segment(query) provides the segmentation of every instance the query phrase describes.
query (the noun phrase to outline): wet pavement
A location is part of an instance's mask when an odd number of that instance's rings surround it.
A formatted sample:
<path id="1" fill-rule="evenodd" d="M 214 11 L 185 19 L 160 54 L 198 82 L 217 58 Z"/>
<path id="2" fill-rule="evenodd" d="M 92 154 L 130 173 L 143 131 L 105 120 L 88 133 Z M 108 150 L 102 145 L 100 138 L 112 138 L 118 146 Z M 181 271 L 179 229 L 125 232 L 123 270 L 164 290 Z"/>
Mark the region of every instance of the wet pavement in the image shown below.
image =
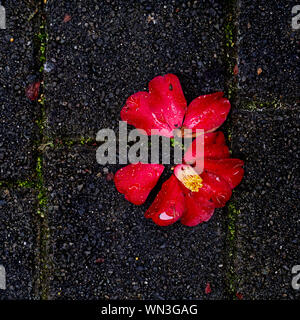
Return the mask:
<path id="1" fill-rule="evenodd" d="M 0 299 L 233 299 L 239 297 L 246 299 L 300 299 L 300 292 L 292 288 L 292 267 L 300 263 L 299 245 L 300 217 L 297 202 L 299 198 L 299 32 L 291 29 L 293 1 L 241 1 L 224 6 L 224 1 L 134 1 L 106 1 L 99 5 L 99 1 L 49 1 L 44 5 L 34 1 L 7 3 L 7 30 L 0 30 L 0 107 L 0 263 L 6 270 L 6 290 L 0 289 Z M 233 156 L 245 160 L 245 176 L 240 186 L 235 189 L 229 205 L 216 211 L 211 221 L 192 228 L 177 223 L 165 229 L 142 217 L 154 197 L 154 191 L 144 205 L 136 206 L 126 201 L 108 177 L 117 171 L 120 165 L 99 165 L 96 160 L 97 145 L 87 138 L 95 140 L 97 131 L 103 128 L 117 129 L 121 109 L 130 94 L 145 89 L 152 77 L 171 72 L 179 77 L 188 102 L 199 95 L 220 90 L 233 91 L 232 110 L 224 127 Z M 43 80 L 41 90 L 46 98 L 44 104 L 29 100 L 25 95 L 25 87 L 38 80 Z M 36 33 L 46 24 L 45 40 L 46 62 L 40 72 L 41 44 L 34 41 Z M 167 168 L 160 180 L 159 185 L 172 173 Z M 237 56 L 235 75 L 228 68 Z M 238 39 L 227 39 L 230 33 L 234 38 L 233 20 Z M 209 282 L 211 293 L 204 292 Z"/>
<path id="2" fill-rule="evenodd" d="M 36 80 L 34 50 L 34 41 L 35 27 L 27 21 L 32 11 L 32 7 L 27 5 L 23 2 L 19 1 L 18 7 L 11 3 L 6 5 L 7 25 L 7 30 L 0 30 L 0 106 L 1 110 L 0 127 L 0 180 L 25 179 L 34 173 L 34 157 L 32 149 L 36 137 L 37 129 L 35 123 L 38 112 L 37 106 L 25 97 L 25 89 L 28 85 Z"/>
<path id="3" fill-rule="evenodd" d="M 47 105 L 48 135 L 74 138 L 82 136 L 94 137 L 100 128 L 114 128 L 118 123 L 120 111 L 127 97 L 135 92 L 144 90 L 150 80 L 162 72 L 177 74 L 182 82 L 186 98 L 190 101 L 199 95 L 199 85 L 200 83 L 200 94 L 224 89 L 224 77 L 225 71 L 223 61 L 223 38 L 222 29 L 224 21 L 224 9 L 220 1 L 209 1 L 187 5 L 183 2 L 163 1 L 108 1 L 99 6 L 99 1 L 81 1 L 76 5 L 53 1 L 48 4 L 46 8 L 49 38 L 48 59 L 53 69 L 45 74 Z M 64 23 L 66 15 L 70 20 Z"/>
<path id="4" fill-rule="evenodd" d="M 34 220 L 36 209 L 37 195 L 35 191 L 30 189 L 24 188 L 13 189 L 7 188 L 2 188 L 0 192 L 0 250 L 1 254 L 0 259 L 0 265 L 5 268 L 6 290 L 1 290 L 1 299 L 34 299 L 35 266 L 37 246 L 36 237 L 37 231 Z"/>
<path id="5" fill-rule="evenodd" d="M 247 105 L 254 102 L 277 104 L 283 101 L 286 107 L 293 107 L 300 95 L 299 78 L 300 72 L 299 43 L 300 39 L 299 30 L 293 30 L 291 26 L 292 22 L 292 8 L 295 4 L 294 0 L 280 1 L 262 1 L 240 0 L 239 27 L 239 33 L 238 38 L 239 46 L 238 50 L 239 66 L 238 86 L 240 87 L 240 96 L 241 104 Z"/>

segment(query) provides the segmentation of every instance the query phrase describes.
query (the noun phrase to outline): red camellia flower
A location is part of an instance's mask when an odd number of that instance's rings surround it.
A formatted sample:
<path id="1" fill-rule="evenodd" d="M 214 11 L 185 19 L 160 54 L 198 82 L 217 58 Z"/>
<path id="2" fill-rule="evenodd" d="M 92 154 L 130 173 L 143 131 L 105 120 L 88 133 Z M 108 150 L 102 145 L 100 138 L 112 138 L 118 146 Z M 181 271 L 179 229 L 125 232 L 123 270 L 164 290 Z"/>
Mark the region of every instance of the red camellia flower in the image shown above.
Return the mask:
<path id="1" fill-rule="evenodd" d="M 166 226 L 180 220 L 183 225 L 194 226 L 200 223 L 208 221 L 216 208 L 223 207 L 230 198 L 233 190 L 242 180 L 244 173 L 242 160 L 230 158 L 230 154 L 222 132 L 213 132 L 225 121 L 230 109 L 230 101 L 224 97 L 222 92 L 201 96 L 193 100 L 188 107 L 178 78 L 172 74 L 168 74 L 154 78 L 149 84 L 149 92 L 139 92 L 129 97 L 121 112 L 121 118 L 137 128 L 142 129 L 150 136 L 152 129 L 157 129 L 155 133 L 172 138 L 176 130 L 185 128 L 194 130 L 199 129 L 204 129 L 204 136 L 196 138 L 185 153 L 183 164 L 178 165 L 174 168 L 174 172 L 168 180 L 164 182 L 153 203 L 145 213 L 145 217 L 151 219 L 160 226 Z M 138 163 L 129 165 L 119 170 L 115 175 L 114 179 L 117 190 L 125 195 L 127 200 L 137 205 L 143 204 L 158 181 L 164 169 L 164 165 Z M 196 151 L 199 144 L 203 144 L 204 154 L 198 155 Z M 202 172 L 198 172 L 197 161 L 203 161 L 204 165 Z"/>

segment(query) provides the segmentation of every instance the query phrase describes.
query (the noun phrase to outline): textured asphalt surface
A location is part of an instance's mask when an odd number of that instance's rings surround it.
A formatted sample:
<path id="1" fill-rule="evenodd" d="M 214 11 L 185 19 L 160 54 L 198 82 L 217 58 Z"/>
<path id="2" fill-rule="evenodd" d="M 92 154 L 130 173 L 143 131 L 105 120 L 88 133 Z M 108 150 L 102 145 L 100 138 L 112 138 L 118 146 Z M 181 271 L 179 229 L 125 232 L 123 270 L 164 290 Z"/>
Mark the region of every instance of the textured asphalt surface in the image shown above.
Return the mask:
<path id="1" fill-rule="evenodd" d="M 35 298 L 60 299 L 229 299 L 236 297 L 247 299 L 299 299 L 300 292 L 291 288 L 292 267 L 300 263 L 300 217 L 297 202 L 299 196 L 299 33 L 291 29 L 291 16 L 292 1 L 241 1 L 231 13 L 232 19 L 237 19 L 238 39 L 233 47 L 238 57 L 236 97 L 226 125 L 233 156 L 245 160 L 245 176 L 241 184 L 234 192 L 231 203 L 235 210 L 235 232 L 232 240 L 228 242 L 230 217 L 227 208 L 217 209 L 211 221 L 193 228 L 185 227 L 178 223 L 165 229 L 142 217 L 158 190 L 153 191 L 146 203 L 140 207 L 130 204 L 117 192 L 109 174 L 118 171 L 119 165 L 100 166 L 96 161 L 96 145 L 77 138 L 95 138 L 97 131 L 106 127 L 117 129 L 121 109 L 130 94 L 146 88 L 148 82 L 157 75 L 171 72 L 178 75 L 188 102 L 200 94 L 228 89 L 228 61 L 226 36 L 228 8 L 224 8 L 224 1 L 108 1 L 57 1 L 49 0 L 43 9 L 48 32 L 47 59 L 43 74 L 37 72 L 38 49 L 34 47 L 33 38 L 39 27 L 41 13 L 28 21 L 35 8 L 34 1 L 6 3 L 8 28 L 0 31 L 0 263 L 6 270 L 7 290 L 0 290 L 0 299 L 31 299 Z M 38 132 L 35 122 L 40 114 L 40 105 L 25 98 L 25 87 L 39 78 L 44 80 L 46 120 L 43 141 L 48 145 L 40 150 L 43 179 L 36 173 Z M 43 194 L 46 190 L 47 203 L 44 209 L 45 219 L 38 216 L 38 202 Z M 158 185 L 172 173 L 167 168 Z M 32 188 L 24 187 L 24 180 L 35 183 Z M 204 293 L 208 282 L 211 288 L 211 293 Z M 44 234 L 44 243 L 38 236 Z"/>
<path id="2" fill-rule="evenodd" d="M 118 125 L 120 111 L 127 97 L 134 93 L 145 89 L 152 78 L 162 73 L 174 73 L 180 76 L 186 97 L 190 101 L 200 94 L 224 89 L 224 65 L 222 61 L 224 11 L 220 1 L 207 1 L 188 5 L 185 1 L 106 1 L 99 5 L 99 1 L 88 1 L 73 2 L 50 1 L 47 7 L 49 40 L 48 60 L 52 70 L 45 74 L 46 92 L 48 99 L 48 135 L 68 137 L 91 136 L 93 139 L 100 128 L 114 128 Z M 63 22 L 66 14 L 71 16 L 71 21 Z"/>
<path id="3" fill-rule="evenodd" d="M 82 146 L 73 148 L 62 148 L 47 152 L 45 159 L 45 177 L 50 195 L 49 224 L 52 237 L 50 250 L 54 272 L 50 283 L 51 291 L 51 298 L 86 299 L 105 298 L 118 299 L 170 299 L 183 298 L 220 299 L 225 297 L 224 267 L 224 250 L 226 231 L 226 216 L 222 210 L 217 210 L 216 214 L 209 224 L 203 224 L 191 229 L 180 224 L 176 224 L 168 228 L 159 228 L 151 221 L 145 219 L 143 215 L 150 204 L 149 200 L 145 205 L 139 207 L 127 202 L 122 195 L 115 192 L 113 181 L 107 181 L 107 172 L 116 172 L 116 166 L 106 166 L 105 169 L 95 161 L 95 148 Z M 205 295 L 205 287 L 209 281 L 212 291 L 210 295 Z"/>
<path id="4" fill-rule="evenodd" d="M 36 138 L 36 127 L 34 122 L 36 118 L 37 111 L 35 105 L 27 99 L 24 93 L 26 86 L 35 81 L 35 65 L 33 40 L 34 38 L 34 28 L 27 20 L 33 9 L 22 1 L 9 1 L 5 6 L 7 17 L 7 30 L 0 30 L 0 111 L 1 115 L 0 120 L 0 180 L 23 179 L 27 177 L 33 173 L 34 162 L 32 150 L 33 142 Z"/>
<path id="5" fill-rule="evenodd" d="M 246 104 L 253 101 L 266 102 L 283 101 L 288 106 L 293 107 L 300 94 L 300 69 L 299 46 L 300 37 L 299 30 L 293 30 L 291 26 L 292 20 L 292 7 L 297 4 L 294 0 L 276 1 L 263 1 L 241 0 L 240 3 L 239 26 L 239 47 L 238 51 L 239 61 L 239 76 L 240 98 L 242 102 Z"/>
<path id="6" fill-rule="evenodd" d="M 260 112 L 235 112 L 232 116 L 234 137 L 232 143 L 235 154 L 245 161 L 245 176 L 234 197 L 236 209 L 241 211 L 237 217 L 237 255 L 234 266 L 237 277 L 238 291 L 243 293 L 245 299 L 285 299 L 300 298 L 300 293 L 291 288 L 291 268 L 300 261 L 300 241 L 299 237 L 300 231 L 300 222 L 298 202 L 300 195 L 299 162 L 300 157 L 299 150 L 299 134 L 300 130 L 299 113 L 288 110 L 275 110 L 264 113 Z M 258 140 L 257 137 L 264 137 Z"/>
<path id="7" fill-rule="evenodd" d="M 5 266 L 6 278 L 6 290 L 0 290 L 0 299 L 30 299 L 34 298 L 35 259 L 37 247 L 36 242 L 36 228 L 34 223 L 34 219 L 37 193 L 30 189 L 16 189 L 2 188 L 0 192 L 0 265 Z"/>

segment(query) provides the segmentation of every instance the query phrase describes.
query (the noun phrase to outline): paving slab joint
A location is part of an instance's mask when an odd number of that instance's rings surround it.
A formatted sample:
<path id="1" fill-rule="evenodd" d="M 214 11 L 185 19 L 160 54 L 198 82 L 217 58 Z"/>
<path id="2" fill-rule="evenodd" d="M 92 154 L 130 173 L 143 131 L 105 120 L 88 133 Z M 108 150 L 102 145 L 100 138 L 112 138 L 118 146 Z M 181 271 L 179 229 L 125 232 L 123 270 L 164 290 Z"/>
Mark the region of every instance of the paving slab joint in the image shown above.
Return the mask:
<path id="1" fill-rule="evenodd" d="M 224 39 L 225 37 L 224 46 L 224 63 L 227 71 L 226 74 L 226 83 L 225 94 L 231 101 L 238 102 L 238 88 L 237 84 L 238 64 L 238 53 L 237 49 L 238 43 L 237 44 L 238 25 L 239 5 L 238 0 L 228 0 L 225 7 L 226 13 L 224 25 Z"/>
<path id="2" fill-rule="evenodd" d="M 43 168 L 43 153 L 45 145 L 49 145 L 48 138 L 45 136 L 44 131 L 46 124 L 46 108 L 45 104 L 46 100 L 44 93 L 44 67 L 46 59 L 48 39 L 45 9 L 45 5 L 46 1 L 40 0 L 35 3 L 37 3 L 38 27 L 38 31 L 35 36 L 35 40 L 39 77 L 41 82 L 38 100 L 37 100 L 39 107 L 39 116 L 36 121 L 39 131 L 39 138 L 36 142 L 36 151 L 35 184 L 35 188 L 38 192 L 37 201 L 37 212 L 36 220 L 38 232 L 37 237 L 37 241 L 38 247 L 36 259 L 37 271 L 35 282 L 35 294 L 38 299 L 48 299 L 48 280 L 50 272 L 50 268 L 51 264 L 48 257 L 49 237 L 50 235 L 48 225 L 47 208 L 48 200 L 47 191 L 44 185 Z"/>
<path id="3" fill-rule="evenodd" d="M 241 212 L 237 208 L 234 200 L 231 200 L 227 206 L 228 227 L 227 229 L 226 248 L 227 252 L 226 261 L 226 271 L 227 293 L 230 299 L 236 300 L 238 296 L 237 287 L 237 281 L 238 281 L 234 265 L 236 254 L 236 238 L 237 228 L 236 223 L 238 216 Z"/>
<path id="4" fill-rule="evenodd" d="M 225 40 L 224 45 L 224 61 L 226 68 L 226 83 L 225 94 L 229 99 L 232 106 L 232 110 L 235 110 L 239 104 L 238 85 L 238 81 L 237 77 L 238 73 L 238 24 L 239 10 L 240 6 L 238 0 L 229 0 L 226 4 L 226 13 L 224 25 L 224 36 Z M 236 251 L 236 220 L 239 212 L 236 208 L 234 200 L 232 198 L 227 207 L 227 230 L 225 251 L 226 281 L 226 294 L 229 299 L 237 299 L 236 284 L 236 275 L 234 265 L 234 259 Z M 224 132 L 229 143 L 231 143 L 234 133 L 232 129 L 232 122 L 230 116 L 224 126 Z"/>

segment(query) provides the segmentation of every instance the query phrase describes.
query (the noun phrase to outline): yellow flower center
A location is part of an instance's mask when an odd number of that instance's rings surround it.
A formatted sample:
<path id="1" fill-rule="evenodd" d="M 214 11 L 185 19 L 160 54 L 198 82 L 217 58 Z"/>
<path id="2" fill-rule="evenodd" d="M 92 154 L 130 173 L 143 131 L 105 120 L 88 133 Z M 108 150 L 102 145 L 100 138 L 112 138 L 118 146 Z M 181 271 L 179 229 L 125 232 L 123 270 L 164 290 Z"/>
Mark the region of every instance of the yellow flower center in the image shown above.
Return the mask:
<path id="1" fill-rule="evenodd" d="M 202 181 L 204 180 L 198 175 L 187 175 L 189 176 L 185 176 L 182 180 L 182 184 L 183 183 L 185 187 L 193 192 L 198 192 L 201 187 L 203 187 Z"/>

